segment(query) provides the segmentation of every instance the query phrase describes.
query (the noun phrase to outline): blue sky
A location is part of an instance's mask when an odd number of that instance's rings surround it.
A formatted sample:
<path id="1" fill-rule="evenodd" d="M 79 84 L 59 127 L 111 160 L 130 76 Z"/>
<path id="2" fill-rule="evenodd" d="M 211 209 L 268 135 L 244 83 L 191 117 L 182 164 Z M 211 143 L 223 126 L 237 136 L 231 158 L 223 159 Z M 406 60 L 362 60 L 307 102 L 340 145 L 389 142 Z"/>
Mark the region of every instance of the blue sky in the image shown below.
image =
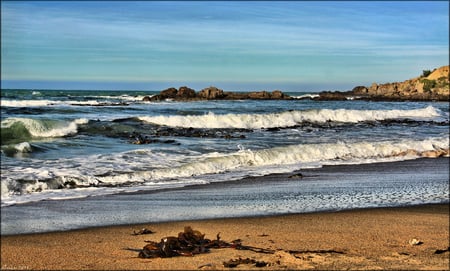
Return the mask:
<path id="1" fill-rule="evenodd" d="M 249 2 L 236 1 L 216 2 L 97 1 L 60 1 L 1 1 L 1 72 L 2 88 L 114 89 L 160 90 L 168 87 L 186 85 L 198 90 L 211 85 L 228 90 L 265 90 L 301 91 L 348 90 L 356 86 L 405 80 L 420 75 L 424 69 L 432 69 L 449 64 L 449 1 L 360 1 L 316 1 L 281 2 L 277 1 Z"/>

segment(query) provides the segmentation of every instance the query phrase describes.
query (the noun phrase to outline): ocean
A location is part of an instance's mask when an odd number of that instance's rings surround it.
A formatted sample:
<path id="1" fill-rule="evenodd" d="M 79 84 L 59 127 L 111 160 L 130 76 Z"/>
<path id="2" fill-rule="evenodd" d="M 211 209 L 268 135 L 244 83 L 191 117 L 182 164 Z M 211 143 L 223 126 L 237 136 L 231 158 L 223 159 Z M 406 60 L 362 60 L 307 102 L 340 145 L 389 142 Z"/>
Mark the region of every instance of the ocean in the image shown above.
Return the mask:
<path id="1" fill-rule="evenodd" d="M 69 206 L 92 200 L 90 204 L 98 202 L 98 210 L 111 207 L 99 204 L 103 198 L 121 199 L 145 194 L 162 195 L 168 191 L 188 191 L 198 187 L 200 192 L 211 187 L 228 190 L 222 198 L 230 209 L 244 208 L 245 212 L 228 213 L 238 215 L 319 211 L 326 201 L 336 209 L 410 204 L 419 202 L 410 199 L 420 199 L 419 203 L 440 203 L 449 201 L 448 172 L 439 178 L 427 182 L 416 180 L 414 185 L 396 187 L 389 178 L 373 179 L 364 188 L 367 197 L 358 204 L 347 205 L 349 201 L 323 197 L 333 191 L 345 189 L 338 184 L 354 189 L 354 185 L 338 178 L 331 183 L 319 182 L 314 185 L 305 178 L 285 179 L 278 184 L 276 178 L 253 185 L 259 189 L 275 193 L 280 184 L 305 184 L 299 190 L 307 194 L 314 190 L 313 196 L 304 199 L 301 204 L 284 204 L 282 208 L 259 201 L 234 203 L 232 189 L 224 184 L 248 183 L 248 178 L 315 170 L 326 166 L 371 164 L 415 160 L 421 152 L 445 149 L 449 149 L 449 102 L 375 102 L 354 100 L 342 101 L 317 101 L 301 98 L 315 93 L 286 93 L 297 99 L 289 100 L 219 100 L 183 102 L 168 100 L 161 102 L 144 102 L 142 97 L 159 93 L 155 91 L 111 91 L 17 90 L 1 89 L 1 188 L 2 232 L 9 224 L 3 214 L 26 208 L 32 213 L 42 214 L 45 210 L 37 208 L 41 204 L 49 204 Z M 165 199 L 165 211 L 151 215 L 153 220 L 168 220 L 185 218 L 169 208 L 178 204 L 176 196 Z M 211 208 L 203 208 L 203 214 L 185 216 L 190 219 L 222 216 Z M 121 219 L 107 218 L 110 223 L 142 222 L 149 217 L 140 217 L 135 221 L 126 216 L 116 214 Z M 386 190 L 372 189 L 379 181 L 393 190 L 379 197 Z M 198 204 L 190 193 L 185 193 L 184 205 Z M 286 202 L 293 196 L 288 188 L 283 195 Z M 70 224 L 75 228 L 92 224 L 80 223 Z M 115 204 L 126 201 L 118 199 Z"/>

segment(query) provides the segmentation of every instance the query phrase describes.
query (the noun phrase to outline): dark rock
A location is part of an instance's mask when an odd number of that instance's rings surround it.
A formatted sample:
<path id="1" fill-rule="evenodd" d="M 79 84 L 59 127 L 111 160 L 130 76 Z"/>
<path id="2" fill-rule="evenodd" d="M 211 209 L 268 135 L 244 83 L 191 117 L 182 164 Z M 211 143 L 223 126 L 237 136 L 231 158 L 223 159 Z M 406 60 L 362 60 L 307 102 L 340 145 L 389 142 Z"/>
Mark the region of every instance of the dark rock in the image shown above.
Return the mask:
<path id="1" fill-rule="evenodd" d="M 206 88 L 201 90 L 198 94 L 197 96 L 200 98 L 207 99 L 220 99 L 224 97 L 225 97 L 224 93 L 222 89 L 219 89 L 213 86 Z"/>
<path id="2" fill-rule="evenodd" d="M 287 95 L 285 95 L 282 91 L 278 90 L 274 90 L 273 92 L 272 90 L 271 97 L 273 99 L 285 99 Z"/>
<path id="3" fill-rule="evenodd" d="M 197 93 L 192 89 L 188 87 L 184 86 L 178 89 L 173 88 L 169 88 L 162 91 L 158 95 L 150 96 L 145 96 L 142 101 L 159 101 L 167 99 L 171 99 L 184 101 L 199 100 L 210 100 L 219 99 L 234 100 L 255 99 L 259 100 L 280 99 L 293 99 L 279 90 L 276 90 L 270 93 L 266 91 L 242 92 L 243 93 L 235 92 L 224 92 L 223 90 L 213 86 L 203 89 Z"/>
<path id="4" fill-rule="evenodd" d="M 278 131 L 282 130 L 278 127 L 270 127 L 272 128 L 267 128 L 266 131 L 275 132 L 273 131 Z"/>
<path id="5" fill-rule="evenodd" d="M 331 92 L 327 91 L 325 92 L 321 92 L 318 97 L 314 98 L 314 100 L 336 100 L 338 101 L 347 100 L 347 95 L 342 92 L 337 92 L 339 91 Z"/>
<path id="6" fill-rule="evenodd" d="M 249 99 L 248 93 L 229 92 L 225 92 L 225 96 L 224 99 L 233 100 L 240 100 Z"/>
<path id="7" fill-rule="evenodd" d="M 251 264 L 255 266 L 256 267 L 264 267 L 268 265 L 269 264 L 263 261 L 257 261 L 253 259 L 247 258 L 245 259 L 239 258 L 237 259 L 230 259 L 229 261 L 223 262 L 223 266 L 227 268 L 232 268 L 236 267 L 241 264 Z"/>
<path id="8" fill-rule="evenodd" d="M 352 89 L 352 93 L 356 95 L 361 95 L 361 94 L 363 95 L 368 93 L 368 88 L 364 86 L 357 86 Z"/>
<path id="9" fill-rule="evenodd" d="M 266 99 L 271 99 L 271 94 L 269 92 L 265 91 L 260 91 L 258 92 L 250 92 L 248 95 L 249 99 L 263 99 L 268 100 Z"/>
<path id="10" fill-rule="evenodd" d="M 176 98 L 178 99 L 179 98 L 183 99 L 194 98 L 196 97 L 196 94 L 195 90 L 192 89 L 185 86 L 182 87 L 181 86 L 176 94 Z"/>
<path id="11" fill-rule="evenodd" d="M 145 98 L 147 99 L 145 100 L 149 102 L 156 102 L 164 100 L 166 98 L 161 97 L 158 93 L 158 95 L 154 95 L 150 97 L 147 96 L 145 97 L 144 96 L 144 100 Z M 146 97 L 148 97 L 148 98 L 146 98 Z"/>
<path id="12" fill-rule="evenodd" d="M 446 252 L 450 252 L 450 247 L 449 247 L 445 249 L 439 249 L 435 250 L 434 254 L 441 254 Z"/>
<path id="13" fill-rule="evenodd" d="M 292 178 L 299 179 L 303 178 L 303 175 L 300 173 L 295 174 L 291 175 L 287 178 Z"/>
<path id="14" fill-rule="evenodd" d="M 161 99 L 174 98 L 175 98 L 178 92 L 178 90 L 177 89 L 172 87 L 173 88 L 169 88 L 160 92 L 159 96 Z"/>

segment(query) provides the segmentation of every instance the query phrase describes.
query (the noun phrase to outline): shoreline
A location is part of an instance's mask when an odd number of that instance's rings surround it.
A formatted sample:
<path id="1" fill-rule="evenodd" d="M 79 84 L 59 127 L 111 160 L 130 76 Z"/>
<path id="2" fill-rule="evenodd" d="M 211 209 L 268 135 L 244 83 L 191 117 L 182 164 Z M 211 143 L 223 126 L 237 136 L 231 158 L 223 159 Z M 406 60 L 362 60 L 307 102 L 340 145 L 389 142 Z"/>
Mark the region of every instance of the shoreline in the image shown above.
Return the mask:
<path id="1" fill-rule="evenodd" d="M 176 269 L 193 270 L 229 269 L 224 267 L 223 262 L 233 259 L 246 258 L 267 263 L 265 267 L 256 267 L 250 264 L 240 264 L 237 269 L 253 270 L 308 269 L 382 269 L 387 270 L 410 269 L 433 269 L 448 270 L 449 262 L 449 204 L 427 204 L 413 206 L 347 210 L 335 212 L 326 212 L 238 218 L 227 218 L 138 224 L 90 228 L 59 232 L 1 236 L 1 256 L 2 270 L 28 269 L 63 270 L 172 270 Z M 136 250 L 142 249 L 147 240 L 158 241 L 167 236 L 176 236 L 186 225 L 205 234 L 206 238 L 214 239 L 219 231 L 222 240 L 229 242 L 236 239 L 241 239 L 244 245 L 274 250 L 273 255 L 229 248 L 213 249 L 208 253 L 187 257 L 143 259 L 138 257 Z M 132 235 L 143 228 L 148 228 L 155 233 L 143 235 Z M 411 245 L 407 242 L 415 237 L 422 243 L 418 245 Z"/>
<path id="2" fill-rule="evenodd" d="M 332 165 L 258 177 L 248 177 L 237 181 L 221 182 L 155 191 L 142 191 L 76 199 L 43 201 L 2 207 L 1 236 L 45 232 L 54 232 L 110 226 L 147 223 L 148 221 L 159 222 L 195 221 L 205 219 L 219 219 L 265 217 L 295 214 L 324 213 L 348 210 L 371 209 L 381 207 L 415 206 L 431 203 L 449 203 L 448 192 L 449 158 L 425 158 L 393 162 L 352 165 Z M 425 196 L 440 193 L 441 197 L 430 201 Z M 421 188 L 415 187 L 422 184 L 424 179 L 431 183 Z M 412 191 L 415 195 L 408 195 L 410 187 L 414 187 Z M 438 180 L 439 185 L 432 185 Z"/>

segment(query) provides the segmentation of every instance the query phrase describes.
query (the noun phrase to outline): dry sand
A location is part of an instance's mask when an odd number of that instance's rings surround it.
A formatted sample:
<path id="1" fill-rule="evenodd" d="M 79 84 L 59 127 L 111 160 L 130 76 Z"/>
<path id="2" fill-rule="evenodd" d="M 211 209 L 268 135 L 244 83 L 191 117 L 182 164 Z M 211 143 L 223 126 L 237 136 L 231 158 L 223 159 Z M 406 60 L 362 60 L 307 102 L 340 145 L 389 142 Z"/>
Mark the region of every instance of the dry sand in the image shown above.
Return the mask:
<path id="1" fill-rule="evenodd" d="M 266 267 L 256 267 L 251 264 L 241 264 L 232 269 L 278 270 L 283 269 L 323 269 L 385 270 L 389 269 L 426 270 L 449 270 L 449 205 L 425 205 L 412 207 L 356 210 L 330 213 L 321 213 L 245 218 L 221 219 L 177 222 L 95 228 L 64 232 L 9 236 L 1 236 L 1 270 L 13 269 L 78 270 L 138 270 L 173 269 L 196 270 L 225 269 L 223 262 L 231 259 L 248 258 L 268 263 Z M 238 250 L 230 248 L 212 249 L 209 253 L 186 257 L 147 259 L 138 258 L 138 252 L 126 248 L 142 249 L 146 244 L 145 240 L 159 241 L 165 236 L 177 236 L 178 232 L 183 231 L 184 226 L 189 226 L 206 234 L 205 238 L 214 239 L 219 231 L 223 241 L 241 239 L 244 245 L 276 250 L 275 254 L 266 254 L 245 250 Z M 156 232 L 152 234 L 138 235 L 131 234 L 145 227 Z M 419 245 L 410 245 L 408 241 L 413 238 L 417 238 L 423 243 Z M 436 255 L 436 250 L 448 250 Z"/>

